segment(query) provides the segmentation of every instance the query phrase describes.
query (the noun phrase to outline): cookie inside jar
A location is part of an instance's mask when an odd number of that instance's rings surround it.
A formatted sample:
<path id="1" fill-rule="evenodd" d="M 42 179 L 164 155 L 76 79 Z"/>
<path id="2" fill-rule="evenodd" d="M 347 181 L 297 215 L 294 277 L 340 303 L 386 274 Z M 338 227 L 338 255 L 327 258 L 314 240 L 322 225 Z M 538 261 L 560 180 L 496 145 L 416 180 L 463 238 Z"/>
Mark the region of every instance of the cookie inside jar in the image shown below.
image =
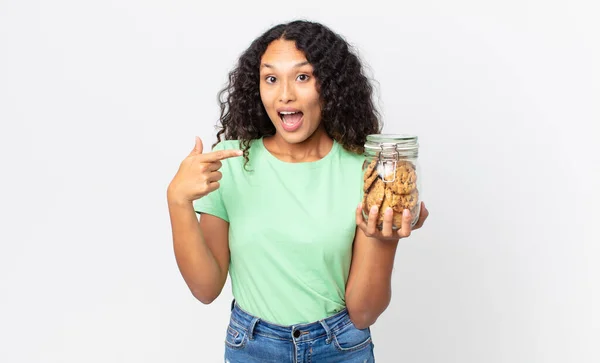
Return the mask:
<path id="1" fill-rule="evenodd" d="M 393 211 L 392 229 L 401 229 L 402 221 L 402 213 L 404 209 L 408 209 L 412 217 L 411 226 L 415 225 L 419 218 L 420 206 L 420 187 L 417 137 L 410 135 L 392 135 L 379 134 L 368 136 L 365 146 L 365 161 L 363 167 L 363 181 L 362 185 L 363 201 L 363 219 L 368 222 L 369 212 L 373 206 L 377 206 L 379 211 L 377 226 L 380 230 L 383 225 L 384 212 L 390 207 Z"/>

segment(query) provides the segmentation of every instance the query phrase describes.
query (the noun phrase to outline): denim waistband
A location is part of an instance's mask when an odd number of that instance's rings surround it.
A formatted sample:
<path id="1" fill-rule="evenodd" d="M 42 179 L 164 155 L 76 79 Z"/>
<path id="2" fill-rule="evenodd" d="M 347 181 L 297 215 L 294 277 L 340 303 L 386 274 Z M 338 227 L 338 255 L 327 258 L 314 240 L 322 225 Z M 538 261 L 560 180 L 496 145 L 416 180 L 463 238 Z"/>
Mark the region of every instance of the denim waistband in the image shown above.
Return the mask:
<path id="1" fill-rule="evenodd" d="M 303 341 L 310 341 L 325 336 L 330 340 L 332 336 L 332 332 L 335 332 L 351 323 L 347 310 L 345 308 L 341 311 L 329 317 L 314 322 L 308 323 L 285 326 L 264 321 L 257 317 L 245 311 L 234 301 L 232 303 L 231 320 L 232 324 L 238 325 L 239 328 L 246 330 L 251 340 L 255 333 L 277 339 L 294 341 L 298 342 Z"/>

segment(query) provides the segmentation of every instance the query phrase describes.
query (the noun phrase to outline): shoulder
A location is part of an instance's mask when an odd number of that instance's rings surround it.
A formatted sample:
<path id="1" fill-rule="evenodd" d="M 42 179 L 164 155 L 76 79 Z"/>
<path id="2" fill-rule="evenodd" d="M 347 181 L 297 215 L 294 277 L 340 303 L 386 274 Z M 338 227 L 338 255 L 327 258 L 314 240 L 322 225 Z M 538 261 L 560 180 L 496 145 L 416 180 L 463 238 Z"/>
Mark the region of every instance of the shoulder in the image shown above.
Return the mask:
<path id="1" fill-rule="evenodd" d="M 253 160 L 261 156 L 260 147 L 259 143 L 260 139 L 253 139 L 249 141 L 248 157 L 242 156 L 229 158 L 221 160 L 223 168 L 242 171 L 247 169 Z M 244 150 L 244 145 L 241 140 L 236 139 L 234 140 L 223 140 L 216 143 L 211 151 L 234 150 Z"/>
<path id="2" fill-rule="evenodd" d="M 345 149 L 341 144 L 338 144 L 339 150 L 339 155 L 341 159 L 345 162 L 350 163 L 354 163 L 361 164 L 364 162 L 365 158 L 364 154 L 360 153 L 359 153 Z"/>
<path id="3" fill-rule="evenodd" d="M 212 151 L 223 150 L 242 150 L 243 148 L 242 141 L 236 139 L 234 140 L 223 140 L 216 143 L 212 149 Z M 250 146 L 249 151 L 251 152 L 259 148 L 260 144 L 259 145 L 260 139 L 253 139 L 248 141 Z"/>
<path id="4" fill-rule="evenodd" d="M 241 144 L 239 140 L 221 140 L 223 141 L 218 142 L 212 147 L 212 151 L 225 150 L 240 150 L 241 148 Z"/>

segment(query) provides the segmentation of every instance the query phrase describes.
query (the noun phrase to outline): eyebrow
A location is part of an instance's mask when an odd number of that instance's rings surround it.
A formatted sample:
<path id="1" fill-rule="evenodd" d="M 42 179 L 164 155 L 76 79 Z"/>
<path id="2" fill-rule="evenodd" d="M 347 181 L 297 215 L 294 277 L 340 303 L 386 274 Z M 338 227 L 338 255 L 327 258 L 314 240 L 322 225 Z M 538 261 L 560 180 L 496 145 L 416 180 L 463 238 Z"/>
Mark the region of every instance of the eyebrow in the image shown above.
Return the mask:
<path id="1" fill-rule="evenodd" d="M 309 65 L 310 63 L 307 61 L 303 61 L 305 62 L 301 62 L 294 65 L 293 68 L 297 68 L 301 67 L 305 65 Z M 272 65 L 267 63 L 263 63 L 261 68 L 270 68 L 272 69 L 277 68 Z"/>

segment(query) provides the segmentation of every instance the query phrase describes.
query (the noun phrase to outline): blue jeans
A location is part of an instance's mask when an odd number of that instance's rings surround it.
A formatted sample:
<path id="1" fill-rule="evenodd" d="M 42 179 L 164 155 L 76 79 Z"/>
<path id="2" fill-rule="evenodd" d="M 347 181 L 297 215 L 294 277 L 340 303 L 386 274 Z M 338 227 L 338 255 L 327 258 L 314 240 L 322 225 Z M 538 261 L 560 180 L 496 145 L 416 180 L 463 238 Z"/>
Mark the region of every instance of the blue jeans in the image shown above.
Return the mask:
<path id="1" fill-rule="evenodd" d="M 318 363 L 322 362 L 331 363 L 375 363 L 370 328 L 360 330 L 356 328 L 350 319 L 346 309 L 330 317 L 316 322 L 289 326 L 282 326 L 262 321 L 241 309 L 237 303 L 233 303 L 230 320 L 227 330 L 225 344 L 225 363 Z"/>

